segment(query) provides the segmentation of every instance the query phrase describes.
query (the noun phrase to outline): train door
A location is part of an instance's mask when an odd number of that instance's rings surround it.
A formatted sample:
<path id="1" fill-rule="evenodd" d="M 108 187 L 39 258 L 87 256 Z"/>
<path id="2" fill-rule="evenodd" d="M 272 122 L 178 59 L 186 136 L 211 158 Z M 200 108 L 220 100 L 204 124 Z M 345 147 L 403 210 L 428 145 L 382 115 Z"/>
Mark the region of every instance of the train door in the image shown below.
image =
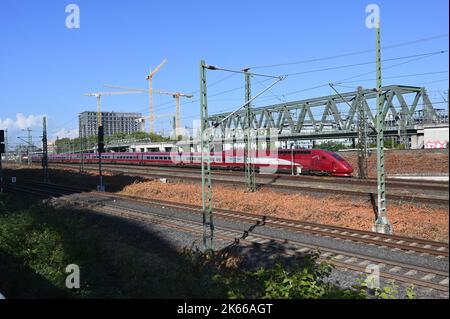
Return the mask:
<path id="1" fill-rule="evenodd" d="M 312 170 L 320 174 L 325 173 L 330 171 L 331 167 L 331 166 L 328 159 L 322 154 L 315 154 L 312 158 Z"/>
<path id="2" fill-rule="evenodd" d="M 319 171 L 320 169 L 320 155 L 316 155 L 318 154 L 314 155 L 313 155 L 311 159 L 311 170 L 314 171 Z"/>

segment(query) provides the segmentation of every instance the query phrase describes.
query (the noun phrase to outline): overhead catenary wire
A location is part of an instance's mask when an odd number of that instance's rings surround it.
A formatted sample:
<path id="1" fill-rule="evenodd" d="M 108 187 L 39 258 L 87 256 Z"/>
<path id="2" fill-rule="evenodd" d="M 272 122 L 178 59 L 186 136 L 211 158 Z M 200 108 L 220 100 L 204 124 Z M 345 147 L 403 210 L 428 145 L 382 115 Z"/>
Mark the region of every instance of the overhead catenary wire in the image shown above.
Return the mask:
<path id="1" fill-rule="evenodd" d="M 440 50 L 431 52 L 407 56 L 399 57 L 392 58 L 383 60 L 385 62 L 412 58 L 416 58 L 409 61 L 402 62 L 397 64 L 382 68 L 385 70 L 401 65 L 409 63 L 436 55 L 441 54 L 448 52 L 448 50 Z M 364 65 L 374 64 L 374 61 L 345 65 L 336 67 L 326 68 L 286 74 L 283 76 L 289 77 L 316 72 L 336 69 L 347 68 Z M 210 97 L 214 97 L 242 89 L 246 86 L 241 85 L 241 86 L 236 87 L 215 93 L 208 96 Z M 291 92 L 282 95 L 286 96 L 322 87 L 327 87 L 329 82 L 320 85 L 309 88 Z M 370 71 L 347 78 L 333 82 L 334 84 L 343 83 L 343 81 L 365 75 L 374 73 L 376 71 Z M 217 81 L 212 83 L 211 86 L 219 83 L 232 76 L 229 76 Z M 259 81 L 260 84 L 271 80 L 269 78 Z M 200 100 L 191 100 L 193 101 L 186 102 L 182 104 L 198 102 Z M 155 106 L 154 108 L 164 106 L 169 104 L 166 103 Z M 236 73 L 232 73 L 232 75 L 235 75 L 242 72 L 236 71 Z M 167 109 L 168 108 L 158 108 L 159 111 Z"/>
<path id="2" fill-rule="evenodd" d="M 285 96 L 291 95 L 311 90 L 323 87 L 327 87 L 330 83 L 326 83 L 308 88 L 282 94 Z M 389 66 L 383 67 L 383 71 L 402 65 L 409 63 L 415 62 L 418 60 L 430 57 L 432 55 L 427 55 L 429 56 L 422 56 L 419 58 L 414 59 L 396 64 Z M 357 75 L 347 78 L 344 79 L 331 82 L 334 85 L 342 83 L 347 83 L 346 80 L 358 77 L 364 75 L 372 74 L 376 72 L 377 71 L 371 71 L 361 74 Z"/>
<path id="3" fill-rule="evenodd" d="M 307 74 L 316 72 L 320 72 L 340 69 L 353 67 L 365 65 L 375 64 L 375 62 L 373 61 L 366 61 L 368 62 L 364 62 L 344 65 L 334 67 L 330 67 L 305 71 L 290 73 L 284 75 L 290 77 L 298 75 Z M 447 50 L 438 50 L 440 51 L 436 51 L 425 53 L 407 56 L 392 58 L 382 60 L 382 62 L 386 62 L 404 59 L 407 59 L 419 57 L 426 57 L 439 54 L 447 53 L 449 51 Z"/>
<path id="4" fill-rule="evenodd" d="M 354 67 L 360 65 L 371 64 L 375 63 L 373 61 L 369 62 L 345 65 L 334 67 L 315 70 L 311 70 L 287 74 L 289 77 L 314 72 L 322 72 L 320 71 Z M 283 64 L 285 65 L 296 64 L 329 60 L 339 57 L 354 55 L 364 52 L 373 52 L 372 48 L 371 50 L 367 50 L 318 59 L 313 59 L 301 61 L 297 61 L 294 63 Z M 443 50 L 415 55 L 382 60 L 385 62 L 416 57 L 420 59 L 448 52 L 448 50 Z M 385 47 L 382 49 L 392 48 L 427 41 L 440 38 L 448 37 L 448 34 L 444 34 L 423 39 L 406 42 Z M 328 86 L 328 83 L 316 86 L 300 90 L 287 93 L 281 96 L 286 96 L 319 88 Z M 223 82 L 237 74 L 238 73 L 233 73 L 208 85 L 209 88 Z M 216 93 L 209 96 L 213 97 L 228 93 L 244 88 L 244 86 L 240 86 L 235 88 Z M 160 111 L 170 108 L 165 106 L 172 105 L 172 102 L 167 102 L 155 106 L 155 111 Z M 449 80 L 447 79 L 442 79 L 440 80 L 433 81 L 422 83 L 425 84 L 434 83 Z M 343 82 L 351 78 L 349 78 L 334 82 L 335 85 L 341 83 L 349 83 L 351 82 Z M 181 104 L 181 105 L 198 102 L 197 100 L 186 102 Z M 60 127 L 65 128 L 66 123 L 71 122 L 77 118 L 75 118 L 65 123 Z M 271 67 L 269 66 L 253 66 L 253 68 Z M 413 62 L 413 60 L 409 61 L 403 62 L 400 65 Z M 265 97 L 259 101 L 271 99 L 270 97 Z M 61 129 L 61 128 L 52 131 L 52 135 Z M 266 79 L 262 81 L 257 82 L 262 83 L 271 79 Z M 272 65 L 270 66 L 281 66 L 282 64 Z M 395 67 L 395 66 L 385 67 L 384 69 Z M 354 78 L 364 74 L 360 74 L 353 77 Z M 365 74 L 369 74 L 374 72 L 363 73 Z M 371 81 L 366 79 L 361 81 Z M 273 95 L 277 95 L 275 93 L 271 92 Z M 385 77 L 388 78 L 396 78 L 394 77 Z M 356 81 L 351 81 L 352 82 L 358 82 Z M 191 93 L 199 92 L 197 91 Z M 280 100 L 279 97 L 276 98 Z"/>
<path id="5" fill-rule="evenodd" d="M 444 70 L 446 71 L 439 71 L 420 73 L 410 74 L 394 76 L 386 76 L 382 78 L 384 79 L 391 79 L 400 78 L 413 77 L 427 75 L 440 74 L 449 72 L 449 70 Z M 373 81 L 373 79 L 360 79 L 362 80 L 344 81 L 339 81 L 339 83 L 344 83 L 346 84 L 367 81 Z M 338 85 L 338 83 L 335 83 L 335 85 Z"/>
<path id="6" fill-rule="evenodd" d="M 424 59 L 434 56 L 436 55 L 434 54 L 430 55 L 421 56 L 407 61 L 388 66 L 383 68 L 383 70 L 387 70 L 395 67 L 413 62 L 415 62 Z M 342 83 L 345 81 L 356 78 L 366 75 L 375 73 L 377 71 L 368 71 L 370 72 L 365 72 L 361 74 L 360 74 L 337 81 L 337 83 Z M 443 53 L 448 52 L 448 50 L 444 51 L 441 52 Z"/>
<path id="7" fill-rule="evenodd" d="M 254 69 L 269 68 L 286 66 L 316 62 L 331 60 L 339 58 L 352 56 L 359 55 L 367 53 L 372 53 L 374 49 L 365 49 L 367 50 L 356 51 L 337 55 L 326 57 L 309 59 L 291 62 L 275 64 L 263 65 L 253 66 L 250 68 Z M 445 38 L 449 36 L 448 34 L 442 34 L 438 35 L 425 38 L 404 42 L 383 47 L 381 48 L 384 50 L 410 45 L 418 43 L 430 41 L 442 38 Z"/>

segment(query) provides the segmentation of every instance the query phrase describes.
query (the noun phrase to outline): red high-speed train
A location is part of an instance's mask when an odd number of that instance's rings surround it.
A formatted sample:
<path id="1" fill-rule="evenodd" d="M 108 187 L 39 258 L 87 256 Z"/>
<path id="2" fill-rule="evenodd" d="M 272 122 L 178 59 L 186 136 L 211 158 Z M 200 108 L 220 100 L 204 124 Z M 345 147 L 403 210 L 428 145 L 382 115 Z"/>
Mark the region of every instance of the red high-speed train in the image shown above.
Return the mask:
<path id="1" fill-rule="evenodd" d="M 346 160 L 336 153 L 330 151 L 317 149 L 294 149 L 292 150 L 279 150 L 275 152 L 267 152 L 263 150 L 259 150 L 253 158 L 256 169 L 261 172 L 293 172 L 296 174 L 304 174 L 338 176 L 351 176 L 353 168 Z M 201 165 L 201 153 L 177 152 L 159 152 L 119 153 L 102 153 L 102 163 L 109 164 L 159 165 L 174 166 L 197 167 Z M 241 150 L 231 150 L 227 151 L 210 153 L 211 168 L 232 169 L 244 169 L 244 152 Z M 98 154 L 90 153 L 78 154 L 80 153 L 67 154 L 49 154 L 48 159 L 50 163 L 80 163 L 83 155 L 84 163 L 98 163 Z M 42 155 L 36 153 L 33 157 L 33 161 L 37 162 L 41 161 Z"/>

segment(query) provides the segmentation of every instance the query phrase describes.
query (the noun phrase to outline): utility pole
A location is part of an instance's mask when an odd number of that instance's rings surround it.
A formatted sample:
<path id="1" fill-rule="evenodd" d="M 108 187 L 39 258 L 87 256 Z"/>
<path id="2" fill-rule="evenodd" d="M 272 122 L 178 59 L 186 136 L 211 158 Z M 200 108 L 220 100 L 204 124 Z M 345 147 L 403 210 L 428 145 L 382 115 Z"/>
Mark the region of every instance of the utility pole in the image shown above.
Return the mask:
<path id="1" fill-rule="evenodd" d="M 42 162 L 43 172 L 43 179 L 44 183 L 49 183 L 49 179 L 48 162 L 48 152 L 47 135 L 46 122 L 46 118 L 44 115 L 43 120 L 43 138 L 42 136 L 43 152 Z"/>
<path id="2" fill-rule="evenodd" d="M 382 98 L 382 85 L 381 62 L 381 47 L 380 24 L 379 18 L 377 18 L 375 27 L 376 35 L 376 63 L 377 85 L 376 92 L 377 90 L 377 114 L 376 118 L 377 138 L 377 218 L 373 226 L 373 231 L 380 233 L 392 234 L 392 227 L 387 217 L 386 202 L 385 179 L 385 169 L 384 146 L 384 130 L 383 107 L 384 102 Z"/>
<path id="3" fill-rule="evenodd" d="M 360 86 L 357 88 L 358 92 L 357 99 L 358 121 L 358 178 L 363 179 L 367 178 L 367 124 L 365 112 L 364 98 L 362 95 L 362 87 Z"/>
<path id="4" fill-rule="evenodd" d="M 209 130 L 207 100 L 206 69 L 206 65 L 204 60 L 200 60 L 200 104 L 201 126 L 201 154 L 202 152 L 201 161 L 202 189 L 203 228 L 203 247 L 204 251 L 214 251 L 214 228 L 212 208 L 211 170 L 210 165 L 210 145 L 209 136 L 211 133 Z"/>
<path id="5" fill-rule="evenodd" d="M 253 156 L 252 151 L 252 125 L 251 102 L 250 104 L 251 96 L 251 80 L 249 72 L 249 67 L 243 70 L 245 74 L 245 86 L 246 120 L 245 147 L 244 150 L 245 175 L 247 186 L 248 191 L 252 192 L 256 191 L 255 173 L 255 169 Z"/>
<path id="6" fill-rule="evenodd" d="M 31 131 L 33 131 L 29 128 L 25 129 L 22 129 L 22 131 L 27 131 L 27 152 L 28 164 L 30 167 L 31 163 L 31 152 L 30 150 L 32 146 L 32 140 Z"/>

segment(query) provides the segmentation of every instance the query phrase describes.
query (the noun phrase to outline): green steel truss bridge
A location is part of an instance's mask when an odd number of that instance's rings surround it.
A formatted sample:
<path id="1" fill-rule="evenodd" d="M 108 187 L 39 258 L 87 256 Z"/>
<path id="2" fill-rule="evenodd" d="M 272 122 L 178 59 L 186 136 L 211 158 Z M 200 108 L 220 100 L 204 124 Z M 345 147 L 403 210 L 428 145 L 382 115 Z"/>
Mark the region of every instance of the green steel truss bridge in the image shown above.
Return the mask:
<path id="1" fill-rule="evenodd" d="M 359 119 L 363 119 L 367 128 L 367 136 L 376 136 L 376 89 L 359 89 L 358 91 L 288 102 L 261 107 L 251 108 L 251 127 L 259 133 L 269 129 L 278 131 L 278 140 L 358 138 Z M 442 123 L 448 123 L 448 111 L 445 106 L 441 109 L 434 108 L 424 87 L 419 87 L 396 85 L 382 87 L 383 114 L 386 136 L 406 136 L 414 134 L 425 124 Z M 211 127 L 216 123 L 221 123 L 217 127 L 220 131 L 227 132 L 247 129 L 247 117 L 246 110 L 234 114 L 226 113 L 212 115 L 208 117 Z M 227 140 L 232 136 L 226 136 Z M 230 117 L 223 121 L 228 116 Z"/>

